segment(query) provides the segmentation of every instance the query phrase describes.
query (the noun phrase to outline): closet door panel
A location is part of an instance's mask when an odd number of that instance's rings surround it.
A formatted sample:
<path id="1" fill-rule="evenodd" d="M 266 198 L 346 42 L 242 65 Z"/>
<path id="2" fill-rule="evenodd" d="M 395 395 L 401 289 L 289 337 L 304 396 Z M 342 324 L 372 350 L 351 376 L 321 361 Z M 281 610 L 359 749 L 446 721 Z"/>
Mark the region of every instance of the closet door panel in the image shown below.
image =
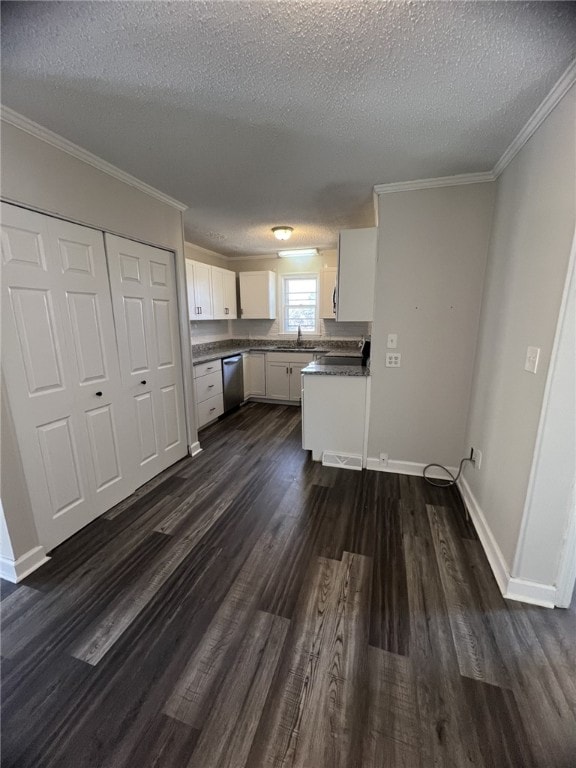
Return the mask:
<path id="1" fill-rule="evenodd" d="M 181 357 L 180 353 L 174 258 L 173 253 L 107 234 L 106 243 L 122 379 L 131 399 L 130 412 L 137 426 L 138 434 L 137 448 L 139 484 L 143 483 L 185 455 L 187 450 L 184 423 L 184 408 Z"/>
<path id="2" fill-rule="evenodd" d="M 117 410 L 119 421 L 113 422 L 114 436 L 125 435 L 124 447 L 115 436 L 115 471 L 102 467 L 103 457 L 110 448 L 110 433 L 104 441 L 102 428 L 91 428 L 89 414 L 95 409 L 110 405 L 119 394 L 120 380 L 102 233 L 3 203 L 2 212 L 3 373 L 34 516 L 42 545 L 49 550 L 134 490 L 134 478 L 129 476 L 129 421 Z M 99 482 L 105 475 L 108 482 Z"/>
<path id="3" fill-rule="evenodd" d="M 82 432 L 78 439 L 79 449 L 83 451 L 90 476 L 91 503 L 97 516 L 128 496 L 136 487 L 135 464 L 131 448 L 134 441 L 135 429 L 126 413 L 126 396 L 121 380 L 103 236 L 101 232 L 57 219 L 49 219 L 48 225 L 51 236 L 51 245 L 57 254 L 61 272 L 60 280 L 64 293 L 71 363 L 73 367 L 73 380 L 75 407 Z"/>

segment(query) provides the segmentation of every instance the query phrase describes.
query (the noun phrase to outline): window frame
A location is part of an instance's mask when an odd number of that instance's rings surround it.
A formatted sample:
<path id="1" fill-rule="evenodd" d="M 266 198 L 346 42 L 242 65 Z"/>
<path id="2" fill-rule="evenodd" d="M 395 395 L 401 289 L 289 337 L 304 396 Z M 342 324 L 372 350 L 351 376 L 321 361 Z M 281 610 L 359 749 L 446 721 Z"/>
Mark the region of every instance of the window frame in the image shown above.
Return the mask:
<path id="1" fill-rule="evenodd" d="M 309 338 L 320 335 L 320 274 L 317 272 L 296 272 L 294 273 L 284 273 L 279 275 L 280 281 L 280 322 L 279 335 L 294 338 L 297 336 L 297 332 L 287 330 L 286 327 L 286 293 L 286 280 L 303 279 L 314 280 L 316 284 L 316 290 L 314 310 L 314 331 L 309 331 L 302 329 L 302 335 Z"/>

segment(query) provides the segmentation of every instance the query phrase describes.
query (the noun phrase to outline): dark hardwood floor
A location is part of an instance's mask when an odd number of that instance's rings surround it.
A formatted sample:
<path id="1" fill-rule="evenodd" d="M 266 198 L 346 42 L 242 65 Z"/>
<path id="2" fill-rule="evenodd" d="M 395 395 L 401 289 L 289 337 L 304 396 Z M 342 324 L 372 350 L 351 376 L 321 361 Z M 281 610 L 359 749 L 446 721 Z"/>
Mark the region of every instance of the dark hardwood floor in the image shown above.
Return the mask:
<path id="1" fill-rule="evenodd" d="M 430 487 L 420 478 L 321 467 L 300 449 L 300 409 L 252 404 L 202 433 L 203 454 L 179 463 L 55 550 L 50 562 L 15 588 L 4 583 L 2 606 L 2 767 L 12 768 L 425 768 L 429 766 L 499 768 L 570 768 L 576 765 L 576 612 L 538 608 L 503 600 L 456 491 Z"/>

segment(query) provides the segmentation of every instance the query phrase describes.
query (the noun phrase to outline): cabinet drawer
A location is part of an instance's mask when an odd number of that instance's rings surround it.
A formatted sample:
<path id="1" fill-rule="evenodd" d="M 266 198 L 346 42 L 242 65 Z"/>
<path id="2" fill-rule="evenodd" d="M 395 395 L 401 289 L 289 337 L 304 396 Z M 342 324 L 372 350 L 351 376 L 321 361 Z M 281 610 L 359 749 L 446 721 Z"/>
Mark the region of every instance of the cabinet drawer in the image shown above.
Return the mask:
<path id="1" fill-rule="evenodd" d="M 193 368 L 194 370 L 194 379 L 205 375 L 210 374 L 216 371 L 221 371 L 222 368 L 221 363 L 221 359 L 217 359 L 209 362 L 196 364 Z"/>
<path id="2" fill-rule="evenodd" d="M 223 414 L 223 397 L 221 393 L 204 401 L 196 405 L 197 409 L 198 427 L 199 429 L 219 416 Z"/>
<path id="3" fill-rule="evenodd" d="M 196 401 L 198 403 L 202 402 L 217 395 L 222 393 L 223 390 L 222 375 L 220 371 L 216 371 L 195 379 Z"/>

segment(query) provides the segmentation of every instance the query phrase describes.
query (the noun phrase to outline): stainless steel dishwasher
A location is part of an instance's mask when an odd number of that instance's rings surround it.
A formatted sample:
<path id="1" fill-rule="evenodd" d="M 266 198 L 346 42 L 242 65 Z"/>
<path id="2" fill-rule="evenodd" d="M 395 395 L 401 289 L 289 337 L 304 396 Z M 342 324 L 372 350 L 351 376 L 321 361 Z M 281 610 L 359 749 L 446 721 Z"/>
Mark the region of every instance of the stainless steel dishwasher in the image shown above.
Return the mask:
<path id="1" fill-rule="evenodd" d="M 224 414 L 225 413 L 238 406 L 243 402 L 244 398 L 243 365 L 242 354 L 224 358 L 222 362 Z"/>

